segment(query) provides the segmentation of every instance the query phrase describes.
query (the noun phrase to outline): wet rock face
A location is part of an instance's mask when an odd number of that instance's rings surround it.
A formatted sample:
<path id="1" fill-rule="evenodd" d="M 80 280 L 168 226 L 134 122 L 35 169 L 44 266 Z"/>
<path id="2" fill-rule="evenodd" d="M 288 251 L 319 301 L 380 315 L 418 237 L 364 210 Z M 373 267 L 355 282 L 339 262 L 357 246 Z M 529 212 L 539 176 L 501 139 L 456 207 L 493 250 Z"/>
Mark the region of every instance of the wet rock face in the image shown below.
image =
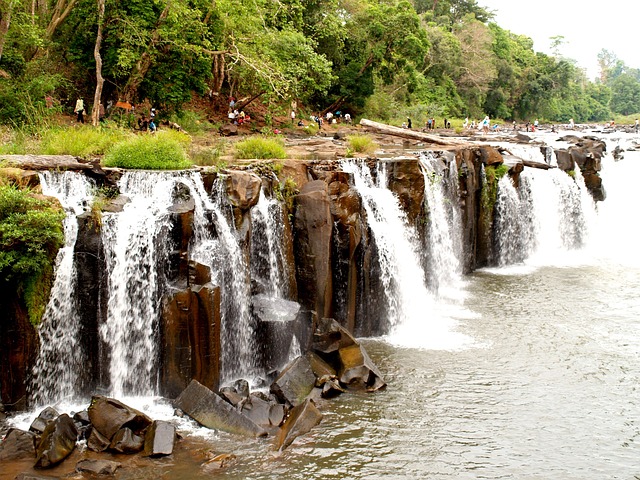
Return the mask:
<path id="1" fill-rule="evenodd" d="M 82 473 L 87 473 L 95 475 L 114 475 L 117 469 L 121 467 L 120 463 L 114 461 L 99 459 L 84 459 L 77 463 L 76 467 L 76 471 Z"/>
<path id="2" fill-rule="evenodd" d="M 49 424 L 45 429 L 36 450 L 36 457 L 35 468 L 49 468 L 54 466 L 63 461 L 75 448 L 78 432 L 72 419 L 66 414 L 62 414 L 54 421 Z"/>
<path id="3" fill-rule="evenodd" d="M 226 183 L 226 190 L 229 202 L 235 207 L 243 211 L 247 211 L 258 203 L 262 182 L 261 178 L 255 174 L 247 172 L 233 170 L 227 172 Z"/>
<path id="4" fill-rule="evenodd" d="M 424 178 L 417 159 L 408 159 L 388 162 L 389 189 L 396 194 L 410 224 L 415 225 L 422 212 L 424 201 Z"/>
<path id="5" fill-rule="evenodd" d="M 294 251 L 296 266 L 296 273 L 299 295 L 299 301 L 305 308 L 316 311 L 319 316 L 330 316 L 332 292 L 331 247 L 333 221 L 327 183 L 319 179 L 306 184 L 295 198 L 296 208 L 294 224 Z"/>

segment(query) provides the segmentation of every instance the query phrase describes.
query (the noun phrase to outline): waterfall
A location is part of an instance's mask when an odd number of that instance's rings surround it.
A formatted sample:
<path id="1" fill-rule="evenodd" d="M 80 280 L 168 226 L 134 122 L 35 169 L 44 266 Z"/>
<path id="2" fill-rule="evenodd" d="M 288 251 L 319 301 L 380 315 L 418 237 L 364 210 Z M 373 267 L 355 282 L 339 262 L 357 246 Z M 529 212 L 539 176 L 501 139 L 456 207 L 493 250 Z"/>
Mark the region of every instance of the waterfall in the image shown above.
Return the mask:
<path id="1" fill-rule="evenodd" d="M 34 402 L 39 405 L 72 396 L 78 391 L 83 377 L 85 356 L 80 341 L 80 322 L 75 301 L 77 288 L 74 258 L 74 251 L 78 230 L 77 216 L 85 211 L 93 194 L 94 186 L 85 175 L 75 172 L 54 172 L 44 171 L 39 174 L 43 193 L 58 199 L 66 212 L 64 223 L 65 244 L 57 254 L 55 269 L 55 277 L 50 296 L 38 333 L 40 340 L 40 348 L 34 368 L 31 388 Z"/>
<path id="2" fill-rule="evenodd" d="M 287 287 L 287 266 L 282 239 L 284 235 L 283 222 L 283 211 L 279 202 L 273 198 L 267 198 L 261 189 L 258 204 L 251 209 L 252 223 L 251 254 L 251 280 L 258 285 L 257 290 L 269 296 L 280 298 L 288 297 L 289 293 Z"/>
<path id="3" fill-rule="evenodd" d="M 108 305 L 106 322 L 100 326 L 100 335 L 109 352 L 109 368 L 111 393 L 116 396 L 126 395 L 150 395 L 156 392 L 157 340 L 157 325 L 160 315 L 160 303 L 162 292 L 157 267 L 165 262 L 162 236 L 170 226 L 169 208 L 172 204 L 176 175 L 172 173 L 136 172 L 126 172 L 119 182 L 120 192 L 131 199 L 120 214 L 103 214 L 103 241 L 108 272 Z"/>
<path id="4" fill-rule="evenodd" d="M 516 192 L 509 176 L 503 177 L 499 182 L 495 214 L 494 237 L 497 252 L 495 260 L 499 267 L 524 262 L 528 264 L 566 264 L 568 252 L 577 251 L 585 247 L 589 240 L 589 225 L 595 222 L 596 214 L 594 201 L 585 186 L 581 173 L 577 170 L 573 178 L 559 169 L 541 170 L 533 168 L 525 168 L 520 177 L 520 188 Z"/>
<path id="5" fill-rule="evenodd" d="M 353 175 L 355 187 L 361 197 L 367 217 L 367 223 L 375 240 L 386 311 L 379 314 L 386 314 L 389 330 L 388 340 L 401 345 L 422 348 L 456 348 L 467 342 L 468 338 L 451 331 L 454 325 L 447 304 L 436 302 L 436 298 L 426 287 L 419 242 L 414 228 L 409 225 L 396 197 L 387 187 L 386 163 L 379 161 L 375 182 L 365 162 L 346 161 L 341 164 L 343 170 Z"/>
<path id="6" fill-rule="evenodd" d="M 494 223 L 494 236 L 496 240 L 496 252 L 495 259 L 498 266 L 510 265 L 523 262 L 528 256 L 530 243 L 528 239 L 530 220 L 525 212 L 518 193 L 514 187 L 512 180 L 509 175 L 504 175 L 499 181 L 496 201 Z"/>
<path id="7" fill-rule="evenodd" d="M 427 240 L 426 244 L 428 272 L 427 281 L 436 295 L 441 295 L 445 293 L 451 296 L 459 288 L 462 271 L 461 263 L 462 251 L 462 227 L 459 204 L 459 193 L 455 160 L 450 162 L 448 167 L 440 160 L 428 153 L 420 156 L 420 163 L 424 177 L 425 185 L 424 191 L 427 214 Z"/>
<path id="8" fill-rule="evenodd" d="M 255 328 L 249 309 L 251 298 L 248 260 L 244 255 L 226 198 L 223 180 L 218 178 L 214 186 L 215 190 L 212 199 L 206 192 L 199 173 L 193 173 L 183 179 L 188 185 L 195 201 L 194 238 L 191 249 L 191 255 L 194 260 L 211 267 L 213 283 L 221 287 L 222 293 L 221 314 L 222 318 L 221 339 L 222 347 L 221 370 L 221 382 L 242 378 L 257 376 L 256 345 L 254 335 Z M 210 230 L 213 224 L 216 235 Z"/>

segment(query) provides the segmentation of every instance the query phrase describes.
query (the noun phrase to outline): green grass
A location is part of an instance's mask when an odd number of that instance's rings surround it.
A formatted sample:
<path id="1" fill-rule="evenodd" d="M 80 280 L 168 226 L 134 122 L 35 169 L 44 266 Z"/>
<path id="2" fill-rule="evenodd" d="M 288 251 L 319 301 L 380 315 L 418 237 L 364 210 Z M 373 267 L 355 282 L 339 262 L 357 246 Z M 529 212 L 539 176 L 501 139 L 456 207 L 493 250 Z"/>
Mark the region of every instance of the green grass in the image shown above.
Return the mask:
<path id="1" fill-rule="evenodd" d="M 104 157 L 103 164 L 108 167 L 116 167 L 132 169 L 165 170 L 174 170 L 192 167 L 192 162 L 188 159 L 185 149 L 185 140 L 188 136 L 177 132 L 161 131 L 154 135 L 138 135 L 124 142 L 119 143 L 112 147 Z"/>
<path id="2" fill-rule="evenodd" d="M 236 143 L 235 146 L 234 158 L 239 159 L 282 159 L 286 158 L 286 152 L 284 146 L 284 142 L 278 138 L 268 138 L 256 136 Z"/>
<path id="3" fill-rule="evenodd" d="M 347 136 L 348 151 L 351 155 L 354 154 L 372 154 L 378 147 L 371 137 L 367 135 L 356 134 Z"/>
<path id="4" fill-rule="evenodd" d="M 117 128 L 97 128 L 88 125 L 76 128 L 58 128 L 45 131 L 42 138 L 40 150 L 42 154 L 53 155 L 72 155 L 77 157 L 86 158 L 97 155 L 102 155 L 111 147 L 115 144 L 131 136 L 130 132 Z"/>

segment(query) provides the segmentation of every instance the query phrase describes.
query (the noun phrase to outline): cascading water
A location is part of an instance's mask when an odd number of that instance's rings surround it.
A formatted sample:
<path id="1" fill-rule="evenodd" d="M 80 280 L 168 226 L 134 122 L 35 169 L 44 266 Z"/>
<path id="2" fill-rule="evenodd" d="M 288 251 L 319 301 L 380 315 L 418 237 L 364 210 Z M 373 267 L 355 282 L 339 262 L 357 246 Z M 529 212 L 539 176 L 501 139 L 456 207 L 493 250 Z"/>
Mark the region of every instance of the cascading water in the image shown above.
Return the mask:
<path id="1" fill-rule="evenodd" d="M 459 205 L 459 195 L 456 165 L 455 161 L 451 161 L 448 168 L 444 163 L 433 155 L 428 153 L 420 156 L 420 160 L 425 182 L 425 204 L 428 218 L 426 247 L 428 262 L 428 269 L 427 282 L 433 292 L 439 296 L 443 295 L 454 296 L 454 292 L 458 292 L 460 288 L 462 269 L 461 265 L 462 247 L 462 228 Z"/>
<path id="2" fill-rule="evenodd" d="M 221 286 L 222 292 L 222 302 L 221 309 L 222 323 L 221 334 L 222 338 L 221 379 L 223 383 L 240 377 L 249 378 L 257 375 L 256 348 L 254 335 L 255 329 L 249 308 L 251 300 L 249 270 L 233 221 L 225 215 L 224 208 L 229 206 L 224 204 L 225 195 L 223 181 L 219 178 L 214 186 L 216 190 L 212 198 L 207 194 L 199 174 L 194 172 L 181 180 L 188 186 L 195 201 L 194 233 L 195 237 L 191 249 L 192 259 L 211 267 L 213 284 Z M 215 228 L 216 236 L 212 235 L 211 228 L 212 223 Z"/>
<path id="3" fill-rule="evenodd" d="M 159 318 L 162 289 L 159 279 L 157 267 L 165 261 L 163 249 L 160 245 L 161 234 L 167 231 L 170 225 L 169 208 L 172 203 L 176 179 L 174 173 L 126 172 L 119 183 L 120 192 L 131 199 L 120 214 L 103 214 L 102 234 L 108 272 L 108 306 L 106 322 L 100 327 L 101 340 L 107 347 L 109 354 L 110 391 L 113 396 L 132 395 L 152 395 L 156 392 L 157 338 L 157 323 Z"/>
<path id="4" fill-rule="evenodd" d="M 40 405 L 73 396 L 79 389 L 83 378 L 84 364 L 84 353 L 79 343 L 79 336 L 80 323 L 75 302 L 75 293 L 77 289 L 74 251 L 78 230 L 77 216 L 87 210 L 95 186 L 85 176 L 76 172 L 66 172 L 60 173 L 44 171 L 39 174 L 43 194 L 58 198 L 66 213 L 64 222 L 65 244 L 56 255 L 55 278 L 48 303 L 38 332 L 40 339 L 40 348 L 33 373 L 32 390 L 34 403 Z"/>
<path id="5" fill-rule="evenodd" d="M 438 304 L 434 296 L 425 286 L 425 274 L 421 267 L 420 250 L 419 242 L 415 231 L 408 223 L 396 197 L 387 187 L 385 162 L 379 162 L 375 183 L 365 162 L 346 161 L 342 163 L 342 169 L 353 175 L 355 187 L 361 197 L 367 216 L 367 223 L 373 235 L 377 247 L 380 272 L 386 303 L 386 314 L 389 326 L 389 340 L 403 345 L 427 348 L 455 348 L 466 342 L 467 338 L 450 331 L 453 325 L 451 317 L 443 313 L 442 304 Z"/>
<path id="6" fill-rule="evenodd" d="M 498 266 L 510 265 L 523 262 L 528 256 L 530 243 L 529 239 L 531 222 L 509 175 L 505 175 L 499 180 L 498 187 L 494 223 L 494 235 L 496 239 L 496 248 L 495 259 Z"/>
<path id="7" fill-rule="evenodd" d="M 289 296 L 286 286 L 287 266 L 282 239 L 284 235 L 283 226 L 283 212 L 280 203 L 275 199 L 266 197 L 261 189 L 258 203 L 251 211 L 252 218 L 251 261 L 251 281 L 257 283 L 260 292 L 272 297 L 285 298 Z"/>

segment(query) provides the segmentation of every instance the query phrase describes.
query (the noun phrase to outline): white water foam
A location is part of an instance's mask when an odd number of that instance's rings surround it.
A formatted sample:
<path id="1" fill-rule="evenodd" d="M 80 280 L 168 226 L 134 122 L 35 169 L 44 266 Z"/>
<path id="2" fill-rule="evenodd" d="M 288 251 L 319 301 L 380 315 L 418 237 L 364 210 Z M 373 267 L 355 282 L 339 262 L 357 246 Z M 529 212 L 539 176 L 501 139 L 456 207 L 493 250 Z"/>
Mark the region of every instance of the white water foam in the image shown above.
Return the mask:
<path id="1" fill-rule="evenodd" d="M 367 223 L 374 236 L 378 251 L 381 274 L 390 326 L 390 333 L 384 338 L 391 343 L 404 347 L 448 350 L 462 348 L 470 343 L 470 338 L 455 331 L 456 323 L 452 315 L 451 305 L 437 302 L 435 296 L 427 289 L 419 255 L 419 244 L 416 233 L 408 223 L 396 197 L 387 187 L 385 166 L 384 162 L 379 163 L 375 182 L 365 162 L 347 161 L 342 164 L 343 171 L 353 174 L 355 187 L 361 196 L 367 216 Z"/>
<path id="2" fill-rule="evenodd" d="M 40 347 L 33 373 L 32 390 L 34 403 L 40 405 L 66 397 L 72 397 L 77 392 L 84 368 L 84 354 L 79 346 L 80 334 L 80 321 L 75 303 L 77 284 L 74 253 L 78 230 L 77 216 L 87 209 L 93 196 L 94 185 L 88 180 L 86 176 L 76 172 L 54 172 L 44 171 L 39 174 L 43 193 L 58 199 L 67 213 L 64 222 L 65 244 L 59 251 L 56 258 L 55 277 L 49 300 L 38 332 L 40 339 Z"/>

